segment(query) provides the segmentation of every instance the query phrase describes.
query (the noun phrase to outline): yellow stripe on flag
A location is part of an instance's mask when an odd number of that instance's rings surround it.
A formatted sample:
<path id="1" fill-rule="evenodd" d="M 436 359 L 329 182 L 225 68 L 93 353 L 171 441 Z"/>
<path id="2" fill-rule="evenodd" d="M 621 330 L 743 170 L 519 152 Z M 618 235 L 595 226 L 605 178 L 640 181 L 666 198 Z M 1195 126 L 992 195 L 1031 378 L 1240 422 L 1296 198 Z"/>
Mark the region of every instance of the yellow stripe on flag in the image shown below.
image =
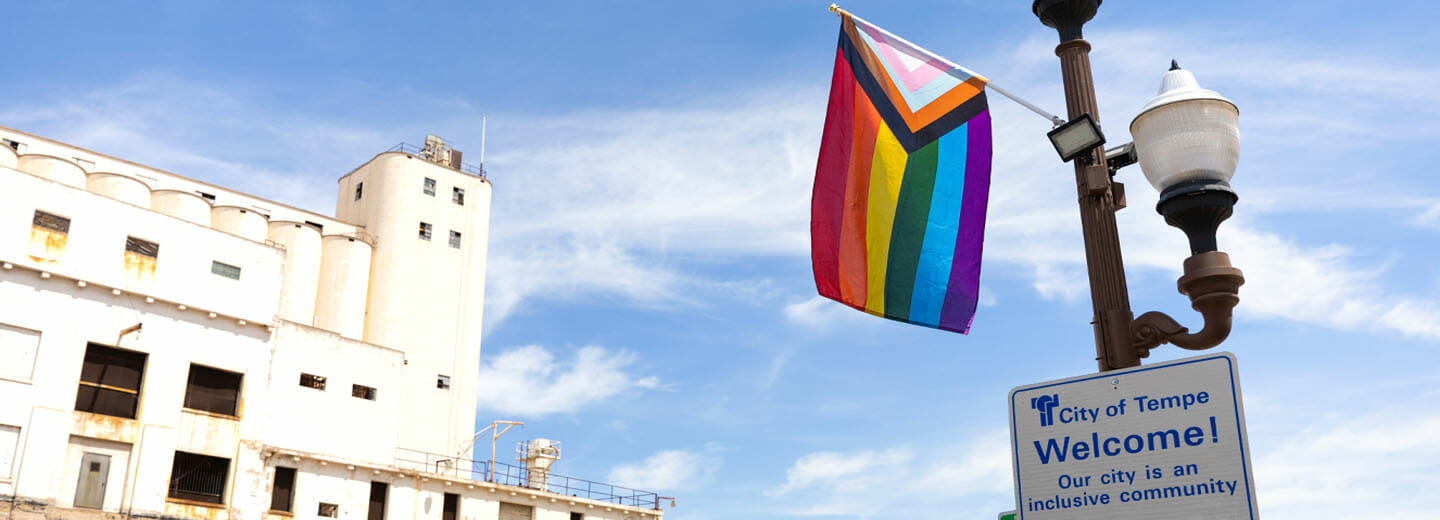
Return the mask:
<path id="1" fill-rule="evenodd" d="M 870 173 L 869 192 L 866 219 L 867 278 L 866 311 L 876 315 L 884 316 L 885 280 L 892 228 L 908 155 L 888 127 L 882 124 L 876 140 L 873 162 Z"/>

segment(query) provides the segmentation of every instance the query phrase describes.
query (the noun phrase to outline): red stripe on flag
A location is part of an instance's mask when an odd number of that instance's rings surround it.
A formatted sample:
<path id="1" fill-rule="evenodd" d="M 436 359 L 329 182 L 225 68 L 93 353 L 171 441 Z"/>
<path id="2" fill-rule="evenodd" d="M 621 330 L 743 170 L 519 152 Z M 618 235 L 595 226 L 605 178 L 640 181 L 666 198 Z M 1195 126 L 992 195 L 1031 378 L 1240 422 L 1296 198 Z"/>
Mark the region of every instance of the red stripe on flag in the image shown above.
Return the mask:
<path id="1" fill-rule="evenodd" d="M 852 72 L 841 51 L 837 50 L 836 64 L 832 78 L 832 86 L 824 131 L 821 144 L 812 196 L 811 238 L 812 242 L 812 263 L 817 290 L 821 295 L 832 299 L 841 300 L 839 277 L 839 251 L 847 178 L 853 153 L 855 122 L 854 106 L 856 90 Z"/>

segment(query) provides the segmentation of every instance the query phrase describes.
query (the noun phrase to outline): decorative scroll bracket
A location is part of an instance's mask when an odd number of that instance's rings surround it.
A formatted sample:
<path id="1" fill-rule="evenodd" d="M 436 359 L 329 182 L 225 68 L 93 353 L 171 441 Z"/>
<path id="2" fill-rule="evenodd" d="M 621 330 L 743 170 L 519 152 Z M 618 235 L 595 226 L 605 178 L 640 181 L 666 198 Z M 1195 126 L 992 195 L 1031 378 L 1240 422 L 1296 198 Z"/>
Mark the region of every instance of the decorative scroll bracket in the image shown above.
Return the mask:
<path id="1" fill-rule="evenodd" d="M 1227 254 L 1215 250 L 1194 255 L 1184 261 L 1184 274 L 1177 282 L 1179 292 L 1190 297 L 1193 308 L 1201 314 L 1204 320 L 1204 327 L 1197 333 L 1190 334 L 1189 330 L 1164 313 L 1152 311 L 1137 317 L 1131 324 L 1132 344 L 1140 358 L 1148 357 L 1150 349 L 1167 342 L 1188 350 L 1205 350 L 1213 347 L 1225 340 L 1231 330 L 1233 309 L 1238 303 L 1238 289 L 1244 282 L 1242 272 L 1231 265 Z"/>

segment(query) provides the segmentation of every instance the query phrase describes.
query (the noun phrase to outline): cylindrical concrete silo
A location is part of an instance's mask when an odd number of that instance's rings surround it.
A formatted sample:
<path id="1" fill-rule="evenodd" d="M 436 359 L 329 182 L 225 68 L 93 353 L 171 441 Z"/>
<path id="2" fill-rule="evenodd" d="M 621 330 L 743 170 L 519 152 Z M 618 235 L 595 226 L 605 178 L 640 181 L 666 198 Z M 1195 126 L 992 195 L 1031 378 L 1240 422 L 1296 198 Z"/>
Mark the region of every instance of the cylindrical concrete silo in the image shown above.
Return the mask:
<path id="1" fill-rule="evenodd" d="M 315 327 L 336 332 L 351 339 L 361 340 L 364 330 L 372 249 L 371 245 L 355 237 L 340 235 L 329 235 L 322 238 L 322 254 L 315 308 Z"/>
<path id="2" fill-rule="evenodd" d="M 17 168 L 18 162 L 18 154 L 13 148 L 0 144 L 0 167 Z"/>
<path id="3" fill-rule="evenodd" d="M 194 193 L 185 191 L 165 189 L 152 190 L 150 206 L 152 210 L 184 220 L 208 227 L 211 221 L 211 204 L 202 197 Z"/>
<path id="4" fill-rule="evenodd" d="M 272 221 L 268 227 L 268 239 L 282 245 L 286 251 L 280 302 L 278 313 L 280 318 L 308 325 L 314 322 L 315 309 L 322 255 L 322 239 L 320 231 L 313 226 L 304 223 L 285 221 Z"/>
<path id="5" fill-rule="evenodd" d="M 84 190 L 86 183 L 86 175 L 83 167 L 72 161 L 53 156 L 38 154 L 26 154 L 18 158 L 17 164 L 19 170 Z"/>
<path id="6" fill-rule="evenodd" d="M 218 230 L 240 236 L 255 241 L 264 242 L 268 233 L 268 218 L 252 209 L 235 206 L 228 206 L 223 205 L 213 207 L 211 211 L 211 227 Z"/>
<path id="7" fill-rule="evenodd" d="M 91 192 L 149 209 L 151 202 L 151 189 L 143 182 L 137 179 L 119 174 L 106 172 L 95 172 L 87 175 L 86 189 Z"/>

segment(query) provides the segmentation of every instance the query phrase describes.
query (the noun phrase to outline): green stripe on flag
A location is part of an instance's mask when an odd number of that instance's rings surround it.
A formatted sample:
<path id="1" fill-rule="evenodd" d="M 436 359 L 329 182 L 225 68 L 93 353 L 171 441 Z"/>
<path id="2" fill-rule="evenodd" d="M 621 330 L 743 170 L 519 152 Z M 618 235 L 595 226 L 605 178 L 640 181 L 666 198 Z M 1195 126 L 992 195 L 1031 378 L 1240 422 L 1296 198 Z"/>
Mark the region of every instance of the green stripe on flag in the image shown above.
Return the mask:
<path id="1" fill-rule="evenodd" d="M 939 141 L 937 140 L 911 153 L 908 158 L 899 196 L 892 230 L 885 283 L 885 317 L 904 321 L 909 321 L 910 307 L 918 264 L 923 243 L 935 183 Z"/>

